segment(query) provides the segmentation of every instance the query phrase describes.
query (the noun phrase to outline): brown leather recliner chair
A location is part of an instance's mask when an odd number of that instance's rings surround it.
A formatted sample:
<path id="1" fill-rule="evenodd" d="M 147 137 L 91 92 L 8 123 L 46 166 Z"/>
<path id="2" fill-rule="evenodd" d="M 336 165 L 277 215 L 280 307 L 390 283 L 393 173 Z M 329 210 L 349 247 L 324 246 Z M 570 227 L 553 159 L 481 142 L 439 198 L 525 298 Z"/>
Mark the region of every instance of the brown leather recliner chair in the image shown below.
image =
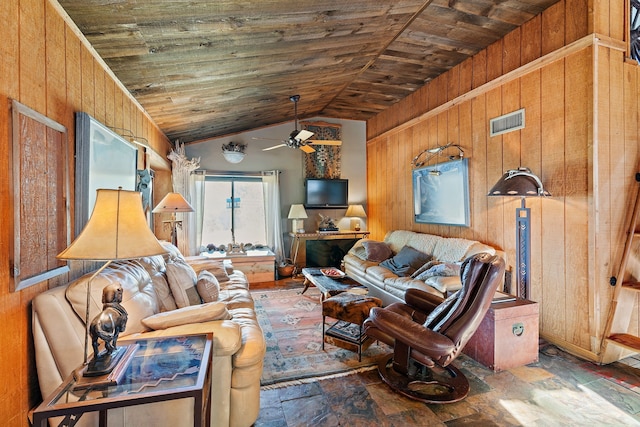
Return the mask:
<path id="1" fill-rule="evenodd" d="M 394 353 L 381 361 L 378 367 L 382 379 L 395 390 L 408 397 L 428 403 L 448 403 L 460 401 L 469 393 L 469 382 L 459 369 L 450 364 L 462 351 L 479 326 L 489 308 L 496 290 L 504 281 L 505 264 L 502 258 L 481 252 L 465 260 L 461 268 L 462 288 L 445 300 L 417 289 L 408 289 L 405 294 L 405 303 L 395 303 L 383 308 L 373 308 L 364 324 L 364 331 L 368 336 L 386 343 L 394 348 Z"/>

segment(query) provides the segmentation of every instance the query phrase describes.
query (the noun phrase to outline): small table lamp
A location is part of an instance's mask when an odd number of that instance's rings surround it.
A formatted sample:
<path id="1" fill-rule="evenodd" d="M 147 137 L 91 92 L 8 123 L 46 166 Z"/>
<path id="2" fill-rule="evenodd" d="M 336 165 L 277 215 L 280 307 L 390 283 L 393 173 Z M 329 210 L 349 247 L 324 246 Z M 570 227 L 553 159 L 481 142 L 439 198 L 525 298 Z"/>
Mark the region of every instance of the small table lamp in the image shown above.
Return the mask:
<path id="1" fill-rule="evenodd" d="M 549 192 L 545 190 L 539 177 L 532 173 L 530 169 L 523 167 L 516 169 L 508 170 L 489 191 L 488 196 L 508 196 L 521 198 L 521 207 L 516 209 L 516 280 L 517 284 L 516 291 L 517 296 L 525 299 L 530 297 L 530 277 L 529 273 L 530 257 L 530 209 L 526 207 L 525 198 L 535 196 L 552 196 Z"/>
<path id="2" fill-rule="evenodd" d="M 177 220 L 174 213 L 181 212 L 194 212 L 193 208 L 184 198 L 180 193 L 170 192 L 160 201 L 152 211 L 152 213 L 172 213 L 172 219 L 163 221 L 163 223 L 170 226 L 171 230 L 171 240 L 173 245 L 177 247 L 177 227 L 182 227 L 182 220 Z"/>
<path id="3" fill-rule="evenodd" d="M 127 260 L 168 253 L 158 241 L 148 225 L 143 209 L 141 192 L 106 189 L 98 189 L 95 203 L 92 215 L 82 231 L 69 247 L 57 255 L 57 259 L 68 260 L 97 261 L 107 261 L 88 279 L 85 319 L 86 330 L 83 368 L 85 376 L 93 376 L 105 374 L 111 372 L 125 353 L 124 348 L 117 348 L 111 352 L 107 351 L 94 355 L 92 363 L 88 364 L 88 347 L 90 323 L 91 284 L 94 278 L 115 260 Z M 91 366 L 99 366 L 101 370 L 97 373 L 90 371 Z M 105 367 L 105 359 L 113 363 Z"/>
<path id="4" fill-rule="evenodd" d="M 296 233 L 305 233 L 304 227 L 304 223 L 303 219 L 308 218 L 307 214 L 302 204 L 292 204 L 288 215 L 288 219 L 292 219 L 292 231 Z"/>
<path id="5" fill-rule="evenodd" d="M 360 218 L 366 218 L 366 214 L 362 205 L 358 204 L 359 205 L 349 205 L 345 215 L 347 217 L 354 217 L 351 221 L 351 229 L 356 231 L 360 231 L 361 225 Z"/>

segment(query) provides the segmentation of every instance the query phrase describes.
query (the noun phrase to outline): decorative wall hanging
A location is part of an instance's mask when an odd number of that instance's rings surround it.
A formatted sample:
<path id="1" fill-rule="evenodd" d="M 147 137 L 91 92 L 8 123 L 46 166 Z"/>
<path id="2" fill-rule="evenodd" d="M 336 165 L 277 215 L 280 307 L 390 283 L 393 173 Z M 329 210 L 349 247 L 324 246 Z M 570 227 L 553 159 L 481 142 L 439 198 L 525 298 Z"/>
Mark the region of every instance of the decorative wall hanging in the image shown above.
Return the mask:
<path id="1" fill-rule="evenodd" d="M 184 146 L 176 139 L 175 148 L 166 156 L 172 163 L 172 182 L 174 192 L 180 193 L 188 202 L 191 202 L 191 195 L 190 178 L 191 172 L 199 168 L 200 164 L 200 158 L 187 159 Z M 193 214 L 186 218 L 184 213 L 178 213 L 176 219 L 182 220 L 182 227 L 177 230 L 177 238 L 181 253 L 191 255 L 193 252 L 190 247 L 191 242 L 189 238 L 192 229 L 195 230 L 196 221 Z"/>
<path id="2" fill-rule="evenodd" d="M 9 148 L 12 156 L 10 171 L 13 187 L 10 202 L 13 209 L 13 244 L 10 259 L 11 291 L 17 291 L 70 271 L 66 262 L 56 259 L 56 255 L 70 244 L 70 212 L 68 204 L 70 189 L 67 154 L 68 150 L 67 128 L 14 100 L 12 100 L 12 144 Z"/>
<path id="3" fill-rule="evenodd" d="M 305 155 L 305 178 L 313 178 L 336 179 L 341 178 L 341 147 L 332 145 L 313 145 L 316 151 Z M 324 122 L 301 122 L 302 129 L 314 132 L 314 139 L 319 140 L 341 140 L 341 125 Z"/>
<path id="4" fill-rule="evenodd" d="M 76 121 L 76 170 L 75 193 L 75 229 L 76 237 L 82 231 L 93 210 L 98 189 L 112 189 L 135 190 L 137 181 L 137 167 L 138 151 L 137 146 L 127 141 L 122 137 L 86 113 L 82 112 L 75 113 Z"/>
<path id="5" fill-rule="evenodd" d="M 470 226 L 468 171 L 468 159 L 462 159 L 432 165 L 413 170 L 414 218 L 417 223 L 424 223 L 463 226 Z"/>

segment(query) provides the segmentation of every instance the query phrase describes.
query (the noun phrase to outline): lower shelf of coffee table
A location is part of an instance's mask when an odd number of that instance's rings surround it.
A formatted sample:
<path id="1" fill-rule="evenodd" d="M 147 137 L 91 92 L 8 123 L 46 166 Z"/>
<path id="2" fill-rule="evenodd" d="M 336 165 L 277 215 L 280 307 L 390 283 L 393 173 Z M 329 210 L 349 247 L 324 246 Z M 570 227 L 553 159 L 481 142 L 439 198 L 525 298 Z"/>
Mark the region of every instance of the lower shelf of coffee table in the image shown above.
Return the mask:
<path id="1" fill-rule="evenodd" d="M 358 324 L 351 324 L 340 320 L 330 327 L 325 333 L 324 342 L 344 349 L 358 353 L 360 342 L 362 346 L 360 350 L 365 351 L 374 341 L 370 337 L 363 335 L 359 336 L 354 334 L 347 336 L 337 327 L 340 325 L 348 325 L 352 328 L 358 328 Z"/>

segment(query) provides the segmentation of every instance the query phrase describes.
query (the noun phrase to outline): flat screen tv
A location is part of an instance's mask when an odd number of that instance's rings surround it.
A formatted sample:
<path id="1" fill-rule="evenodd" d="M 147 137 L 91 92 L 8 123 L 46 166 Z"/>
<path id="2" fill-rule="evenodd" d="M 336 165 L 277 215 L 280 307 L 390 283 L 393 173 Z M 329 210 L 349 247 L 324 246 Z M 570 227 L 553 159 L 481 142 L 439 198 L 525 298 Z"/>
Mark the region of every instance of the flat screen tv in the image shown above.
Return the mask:
<path id="1" fill-rule="evenodd" d="M 344 208 L 348 207 L 348 179 L 316 179 L 308 178 L 305 182 L 305 208 Z"/>

